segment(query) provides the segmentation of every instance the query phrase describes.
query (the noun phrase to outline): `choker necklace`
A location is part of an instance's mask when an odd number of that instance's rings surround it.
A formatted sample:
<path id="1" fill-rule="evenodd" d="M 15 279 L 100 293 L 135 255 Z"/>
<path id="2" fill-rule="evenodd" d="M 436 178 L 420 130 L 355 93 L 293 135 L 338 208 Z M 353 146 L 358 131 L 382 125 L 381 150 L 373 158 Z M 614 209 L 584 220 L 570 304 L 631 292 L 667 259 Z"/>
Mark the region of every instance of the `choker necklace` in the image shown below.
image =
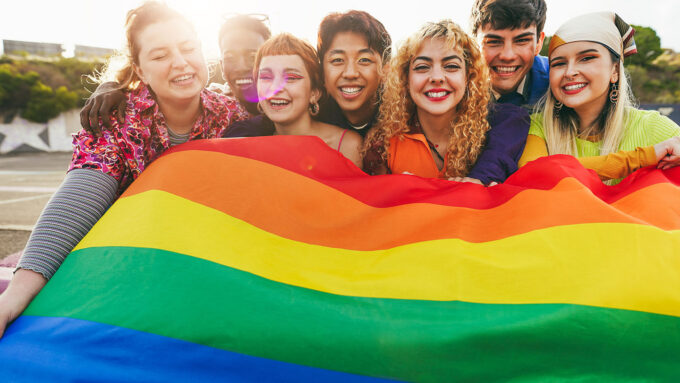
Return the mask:
<path id="1" fill-rule="evenodd" d="M 364 125 L 356 126 L 351 123 L 348 124 L 355 130 L 360 130 L 365 128 L 368 124 L 369 123 L 362 124 Z"/>

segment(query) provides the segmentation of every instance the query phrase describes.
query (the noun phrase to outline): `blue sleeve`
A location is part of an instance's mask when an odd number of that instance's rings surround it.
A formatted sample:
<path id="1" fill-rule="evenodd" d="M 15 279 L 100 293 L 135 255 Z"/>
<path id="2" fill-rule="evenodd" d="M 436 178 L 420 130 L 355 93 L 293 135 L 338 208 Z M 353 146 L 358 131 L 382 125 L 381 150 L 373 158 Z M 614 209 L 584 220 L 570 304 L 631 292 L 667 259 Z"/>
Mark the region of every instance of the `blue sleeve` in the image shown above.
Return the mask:
<path id="1" fill-rule="evenodd" d="M 491 129 L 487 132 L 487 141 L 475 164 L 469 173 L 467 177 L 477 178 L 485 184 L 492 182 L 503 182 L 518 169 L 518 163 L 525 145 L 530 123 L 529 113 L 524 109 L 510 104 L 496 104 L 491 107 L 488 118 Z"/>

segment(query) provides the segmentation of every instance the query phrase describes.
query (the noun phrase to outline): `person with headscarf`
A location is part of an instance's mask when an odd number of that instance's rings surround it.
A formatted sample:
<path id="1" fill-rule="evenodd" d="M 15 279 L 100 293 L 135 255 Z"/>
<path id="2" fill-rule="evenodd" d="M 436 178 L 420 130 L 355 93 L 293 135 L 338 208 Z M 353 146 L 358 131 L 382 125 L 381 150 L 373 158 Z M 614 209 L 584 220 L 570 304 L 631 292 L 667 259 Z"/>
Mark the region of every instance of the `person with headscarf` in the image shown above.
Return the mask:
<path id="1" fill-rule="evenodd" d="M 623 64 L 624 58 L 636 52 L 633 29 L 614 12 L 599 12 L 578 16 L 566 22 L 556 32 L 549 43 L 549 91 L 533 116 L 525 149 L 518 165 L 522 166 L 533 159 L 553 154 L 565 154 L 577 157 L 585 167 L 596 171 L 600 178 L 615 183 L 641 167 L 654 165 L 664 169 L 678 165 L 680 160 L 680 127 L 671 120 L 655 111 L 640 110 L 635 108 Z"/>

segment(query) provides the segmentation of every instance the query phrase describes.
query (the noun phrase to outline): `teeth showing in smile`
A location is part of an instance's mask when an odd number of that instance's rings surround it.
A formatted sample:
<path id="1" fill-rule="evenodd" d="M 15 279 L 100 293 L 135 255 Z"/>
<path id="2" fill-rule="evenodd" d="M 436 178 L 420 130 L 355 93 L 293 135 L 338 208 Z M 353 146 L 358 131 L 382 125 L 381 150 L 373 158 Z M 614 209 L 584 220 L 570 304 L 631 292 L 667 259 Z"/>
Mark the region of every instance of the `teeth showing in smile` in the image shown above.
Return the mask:
<path id="1" fill-rule="evenodd" d="M 171 81 L 175 82 L 179 82 L 191 79 L 193 76 L 192 74 L 188 74 L 176 78 Z"/>
<path id="2" fill-rule="evenodd" d="M 496 72 L 501 73 L 512 73 L 518 70 L 519 68 L 519 66 L 495 66 L 494 69 Z"/>
<path id="3" fill-rule="evenodd" d="M 582 83 L 583 84 L 569 85 L 565 86 L 564 89 L 568 91 L 577 90 L 582 88 L 586 86 L 586 84 Z"/>
<path id="4" fill-rule="evenodd" d="M 343 87 L 339 89 L 343 92 L 343 93 L 351 95 L 360 92 L 362 88 L 360 87 Z"/>
<path id="5" fill-rule="evenodd" d="M 427 97 L 434 98 L 440 98 L 446 96 L 447 92 L 445 91 L 440 91 L 438 92 L 427 92 L 425 93 Z"/>
<path id="6" fill-rule="evenodd" d="M 241 78 L 235 80 L 235 84 L 240 86 L 245 85 L 251 85 L 253 82 L 252 78 Z"/>
<path id="7" fill-rule="evenodd" d="M 268 101 L 270 102 L 270 104 L 274 106 L 281 106 L 288 105 L 290 101 L 278 99 L 272 99 Z"/>

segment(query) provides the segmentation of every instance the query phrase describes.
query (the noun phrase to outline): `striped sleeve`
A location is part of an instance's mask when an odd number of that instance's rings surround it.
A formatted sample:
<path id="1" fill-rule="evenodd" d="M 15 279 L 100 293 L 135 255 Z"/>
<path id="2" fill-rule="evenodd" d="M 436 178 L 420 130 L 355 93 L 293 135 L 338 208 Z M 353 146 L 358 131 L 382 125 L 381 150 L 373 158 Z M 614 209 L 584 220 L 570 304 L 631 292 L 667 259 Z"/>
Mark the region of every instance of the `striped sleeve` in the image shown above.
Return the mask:
<path id="1" fill-rule="evenodd" d="M 119 182 L 112 176 L 95 169 L 74 169 L 68 173 L 57 191 L 50 200 L 41 214 L 30 237 L 17 267 L 34 271 L 43 275 L 46 279 L 50 279 L 63 262 L 66 257 L 102 216 L 115 200 Z"/>

